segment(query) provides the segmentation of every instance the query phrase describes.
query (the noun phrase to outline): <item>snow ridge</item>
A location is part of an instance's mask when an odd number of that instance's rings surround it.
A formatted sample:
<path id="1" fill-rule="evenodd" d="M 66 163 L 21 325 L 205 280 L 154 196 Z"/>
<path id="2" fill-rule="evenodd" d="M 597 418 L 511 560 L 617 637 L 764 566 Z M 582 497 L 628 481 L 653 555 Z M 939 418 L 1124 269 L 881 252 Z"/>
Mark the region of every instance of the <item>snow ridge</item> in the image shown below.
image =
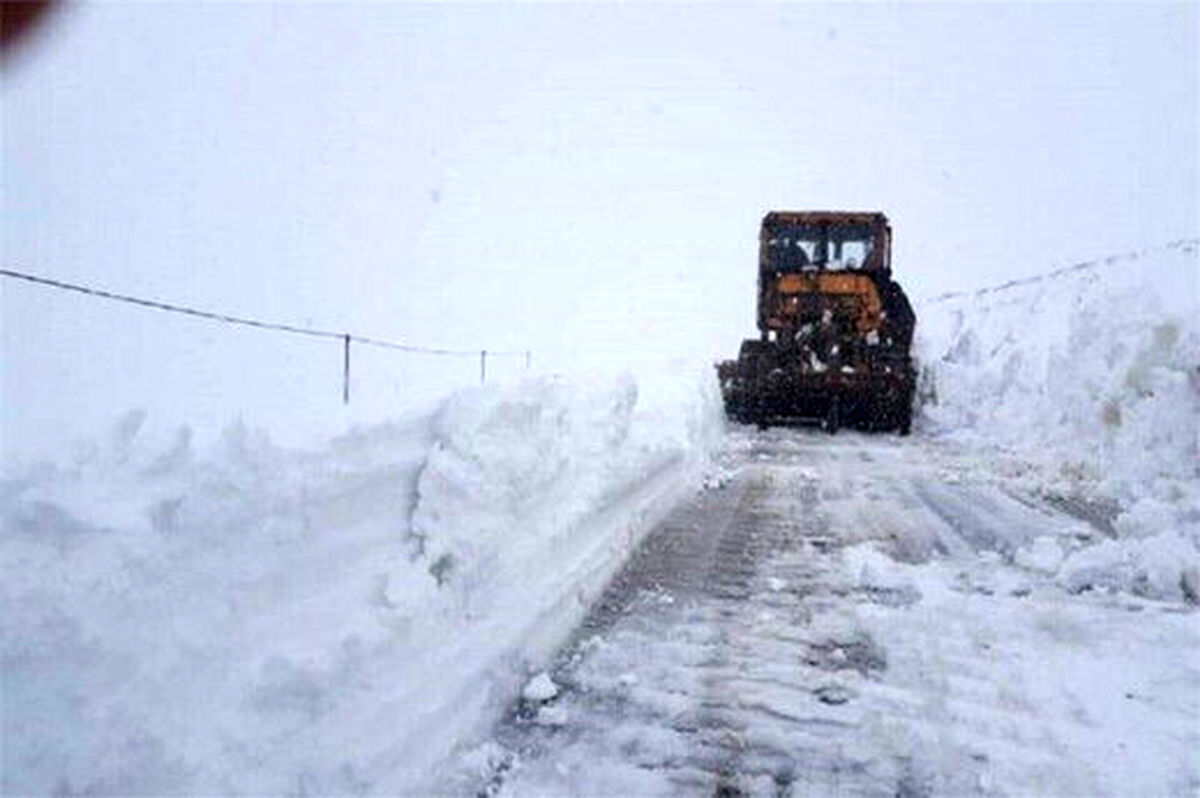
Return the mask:
<path id="1" fill-rule="evenodd" d="M 187 429 L 165 434 L 133 412 L 104 440 L 75 459 L 8 473 L 0 487 L 0 659 L 4 688 L 2 793 L 178 794 L 391 793 L 414 790 L 463 734 L 491 721 L 525 677 L 540 669 L 632 546 L 681 495 L 693 487 L 721 428 L 720 399 L 707 373 L 702 381 L 623 377 L 583 385 L 553 378 L 454 394 L 434 412 L 359 431 L 312 452 L 284 451 L 240 424 L 212 451 L 197 451 Z"/>
<path id="2" fill-rule="evenodd" d="M 1112 587 L 1163 598 L 1197 600 L 1200 540 L 1200 242 L 1189 238 L 1156 250 L 1085 263 L 1041 277 L 971 294 L 942 297 L 919 305 L 917 343 L 921 363 L 920 404 L 924 431 L 992 450 L 998 457 L 1014 453 L 1035 467 L 1028 479 L 1051 498 L 1088 515 L 1116 539 L 1068 557 L 1059 574 L 1068 588 Z"/>

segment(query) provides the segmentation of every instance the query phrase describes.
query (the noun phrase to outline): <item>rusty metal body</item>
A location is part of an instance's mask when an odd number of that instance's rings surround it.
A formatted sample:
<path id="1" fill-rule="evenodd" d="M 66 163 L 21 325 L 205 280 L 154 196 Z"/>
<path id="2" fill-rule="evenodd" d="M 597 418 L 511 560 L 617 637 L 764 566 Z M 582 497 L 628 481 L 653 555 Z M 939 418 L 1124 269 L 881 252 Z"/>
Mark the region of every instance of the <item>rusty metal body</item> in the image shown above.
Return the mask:
<path id="1" fill-rule="evenodd" d="M 763 424 L 817 419 L 833 432 L 844 422 L 866 429 L 892 429 L 907 434 L 911 423 L 911 404 L 916 375 L 909 355 L 915 318 L 904 292 L 891 278 L 890 258 L 891 228 L 883 213 L 819 212 L 769 212 L 764 219 L 760 235 L 758 295 L 759 340 L 745 340 L 738 359 L 717 365 L 728 414 L 734 419 Z"/>

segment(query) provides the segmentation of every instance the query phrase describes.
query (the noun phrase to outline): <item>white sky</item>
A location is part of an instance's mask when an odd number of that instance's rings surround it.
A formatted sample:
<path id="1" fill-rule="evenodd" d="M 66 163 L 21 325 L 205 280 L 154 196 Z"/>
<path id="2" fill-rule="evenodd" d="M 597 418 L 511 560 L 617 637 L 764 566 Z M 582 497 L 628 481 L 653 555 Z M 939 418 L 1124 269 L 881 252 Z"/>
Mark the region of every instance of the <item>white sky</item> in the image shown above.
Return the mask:
<path id="1" fill-rule="evenodd" d="M 753 327 L 757 223 L 772 208 L 880 209 L 894 222 L 896 275 L 914 297 L 996 283 L 1096 256 L 1195 235 L 1199 223 L 1197 5 L 915 6 L 419 6 L 365 3 L 344 5 L 99 5 L 63 7 L 6 68 L 3 78 L 3 260 L 10 268 L 242 314 L 449 347 L 533 348 L 539 365 L 558 369 L 642 358 L 732 356 Z M 0 285 L 3 332 L 3 444 L 14 453 L 52 448 L 139 404 L 161 419 L 202 425 L 236 413 L 279 430 L 316 425 L 338 411 L 337 347 L 124 309 L 7 282 Z M 354 418 L 374 417 L 448 384 L 470 382 L 478 365 L 364 353 L 355 373 L 374 387 L 358 392 Z"/>

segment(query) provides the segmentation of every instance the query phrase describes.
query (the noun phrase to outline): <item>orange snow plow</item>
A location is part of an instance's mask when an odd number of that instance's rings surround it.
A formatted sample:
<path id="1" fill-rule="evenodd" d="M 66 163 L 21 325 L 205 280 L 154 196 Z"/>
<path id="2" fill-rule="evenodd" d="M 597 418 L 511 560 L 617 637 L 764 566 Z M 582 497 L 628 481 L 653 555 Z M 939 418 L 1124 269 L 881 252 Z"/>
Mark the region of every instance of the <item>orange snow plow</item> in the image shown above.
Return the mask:
<path id="1" fill-rule="evenodd" d="M 904 291 L 891 278 L 890 250 L 891 227 L 882 213 L 776 211 L 766 214 L 761 227 L 758 290 L 758 325 L 761 338 L 744 341 L 737 360 L 721 362 L 717 367 L 728 417 L 761 426 L 800 421 L 817 421 L 833 433 L 844 424 L 871 430 L 894 430 L 906 435 L 910 431 L 915 374 L 910 354 L 915 317 Z"/>

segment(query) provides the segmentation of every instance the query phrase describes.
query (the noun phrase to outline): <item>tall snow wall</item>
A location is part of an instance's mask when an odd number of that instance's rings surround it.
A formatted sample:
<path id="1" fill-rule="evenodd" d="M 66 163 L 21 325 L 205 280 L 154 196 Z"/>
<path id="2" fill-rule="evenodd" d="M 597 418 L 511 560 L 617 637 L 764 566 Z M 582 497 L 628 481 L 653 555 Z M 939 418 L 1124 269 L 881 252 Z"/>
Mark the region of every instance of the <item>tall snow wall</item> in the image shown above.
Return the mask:
<path id="1" fill-rule="evenodd" d="M 1150 251 L 1084 263 L 1039 277 L 968 294 L 937 298 L 918 304 L 919 424 L 926 433 L 945 436 L 998 453 L 1012 452 L 1036 467 L 1029 477 L 1039 491 L 1093 515 L 1117 538 L 1065 564 L 1063 578 L 1069 582 L 1093 578 L 1158 596 L 1194 590 L 1200 538 L 1200 242 L 1192 238 Z"/>
<path id="2" fill-rule="evenodd" d="M 132 413 L 104 440 L 75 458 L 6 474 L 0 489 L 0 655 L 3 689 L 3 794 L 393 794 L 417 791 L 454 742 L 494 719 L 525 675 L 542 666 L 642 535 L 693 485 L 722 427 L 720 403 L 712 377 L 693 380 L 620 378 L 584 385 L 556 378 L 457 393 L 431 414 L 346 435 L 318 452 L 284 451 L 239 425 L 212 451 L 197 451 L 187 430 L 163 434 Z"/>

